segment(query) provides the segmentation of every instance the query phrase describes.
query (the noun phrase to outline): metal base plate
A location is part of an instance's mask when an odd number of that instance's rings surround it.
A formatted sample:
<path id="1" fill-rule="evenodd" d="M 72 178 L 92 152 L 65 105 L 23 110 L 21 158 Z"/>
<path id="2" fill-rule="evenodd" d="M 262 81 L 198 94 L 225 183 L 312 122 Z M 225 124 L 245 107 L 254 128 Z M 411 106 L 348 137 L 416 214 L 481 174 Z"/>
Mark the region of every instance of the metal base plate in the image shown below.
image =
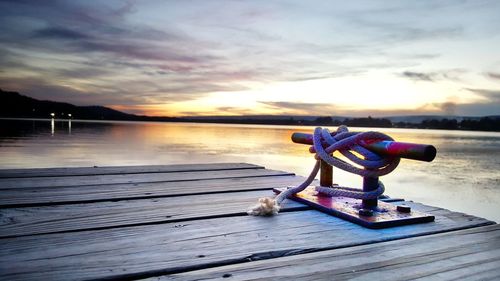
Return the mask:
<path id="1" fill-rule="evenodd" d="M 434 216 L 412 210 L 406 213 L 397 210 L 397 205 L 389 204 L 378 200 L 378 206 L 374 209 L 372 209 L 373 213 L 371 216 L 360 215 L 358 210 L 362 209 L 361 200 L 344 197 L 329 197 L 316 194 L 314 186 L 309 186 L 303 191 L 295 195 L 290 199 L 310 206 L 321 211 L 352 222 L 368 228 L 377 229 L 412 224 L 428 222 L 434 221 Z M 281 193 L 286 188 L 274 188 L 274 193 Z"/>

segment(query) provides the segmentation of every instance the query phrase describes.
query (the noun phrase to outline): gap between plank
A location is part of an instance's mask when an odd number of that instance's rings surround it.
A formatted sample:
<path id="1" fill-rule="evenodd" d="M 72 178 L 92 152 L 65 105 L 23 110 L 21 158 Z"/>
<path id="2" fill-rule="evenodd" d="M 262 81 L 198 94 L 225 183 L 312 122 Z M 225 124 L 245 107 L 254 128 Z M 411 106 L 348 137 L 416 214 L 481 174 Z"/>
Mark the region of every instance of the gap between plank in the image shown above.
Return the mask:
<path id="1" fill-rule="evenodd" d="M 168 195 L 170 194 L 158 195 L 147 195 L 127 197 L 119 197 L 111 199 L 107 198 L 101 199 L 92 199 L 72 200 L 56 202 L 25 203 L 19 203 L 4 205 L 0 205 L 0 209 L 18 208 L 35 207 L 39 207 L 60 205 L 83 204 L 91 203 L 110 202 L 115 202 L 132 200 L 153 199 L 162 198 L 179 197 L 199 195 L 220 194 L 231 193 L 235 193 L 255 191 L 259 191 L 272 190 L 272 188 L 267 187 L 265 188 L 253 188 L 233 190 L 209 191 L 200 192 L 196 192 Z M 383 202 L 392 203 L 406 200 L 402 198 L 392 198 L 388 198 L 378 199 Z"/>
<path id="2" fill-rule="evenodd" d="M 242 178 L 257 178 L 261 177 L 284 176 L 297 176 L 293 173 L 278 171 L 274 171 L 278 174 L 251 175 L 246 175 L 227 177 L 206 178 L 196 179 L 184 179 L 170 180 L 148 181 L 133 182 L 113 183 L 92 184 L 74 185 L 69 186 L 72 187 L 80 187 L 97 186 L 95 187 L 102 186 L 122 184 L 142 184 L 155 183 L 178 182 L 198 181 L 213 180 L 229 179 Z M 41 188 L 39 189 L 48 188 L 64 188 L 67 186 L 39 186 L 31 187 L 20 187 L 23 188 Z M 0 191 L 7 189 L 11 190 L 16 188 L 9 187 L 11 188 L 0 188 Z M 234 169 L 237 170 L 239 169 Z"/>
<path id="3" fill-rule="evenodd" d="M 3 239 L 23 237 L 30 236 L 37 236 L 49 234 L 56 234 L 69 233 L 89 231 L 93 231 L 110 229 L 143 226 L 152 225 L 156 225 L 168 223 L 173 223 L 193 221 L 212 219 L 233 217 L 244 216 L 248 216 L 247 212 L 238 212 L 234 213 L 230 213 L 214 215 L 203 216 L 187 218 L 179 219 L 168 219 L 149 222 L 139 223 L 134 223 L 117 225 L 97 227 L 93 227 L 80 229 L 66 230 L 50 232 L 37 233 L 24 235 L 22 234 L 15 235 L 11 235 L 0 237 L 0 240 Z M 298 207 L 290 207 L 286 209 L 281 210 L 280 213 L 296 212 L 303 211 L 308 211 L 313 209 L 308 206 L 300 206 Z"/>
<path id="4" fill-rule="evenodd" d="M 218 168 L 196 169 L 181 170 L 161 171 L 162 170 L 154 171 L 148 171 L 126 172 L 112 172 L 108 173 L 104 172 L 100 172 L 84 174 L 69 174 L 61 175 L 53 174 L 29 175 L 25 176 L 21 175 L 11 176 L 2 176 L 0 170 L 0 179 L 33 178 L 56 177 L 68 177 L 91 176 L 114 175 L 141 174 L 167 173 L 190 172 L 218 171 L 231 170 L 247 170 L 254 169 L 256 170 L 261 169 L 265 169 L 265 167 L 256 165 L 254 166 L 243 167 L 225 168 Z M 91 169 L 93 167 L 77 167 L 73 168 L 67 168 L 72 169 L 87 168 Z M 98 168 L 113 168 L 113 166 L 107 166 L 105 167 L 95 167 Z M 137 166 L 130 166 L 133 167 L 139 167 Z M 40 169 L 39 167 L 34 169 Z M 30 170 L 29 168 L 25 170 Z"/>
<path id="5" fill-rule="evenodd" d="M 111 202 L 115 202 L 132 200 L 153 199 L 157 198 L 180 197 L 198 195 L 219 194 L 230 193 L 234 193 L 254 191 L 263 191 L 267 190 L 271 191 L 272 188 L 265 187 L 267 188 L 253 188 L 233 190 L 212 191 L 184 193 L 182 194 L 175 194 L 169 195 L 170 194 L 161 195 L 148 195 L 128 197 L 120 197 L 111 199 L 107 198 L 100 199 L 76 200 L 72 200 L 60 202 L 51 202 L 29 203 L 24 203 L 4 205 L 0 205 L 1 209 L 15 208 L 34 207 L 50 206 L 59 205 L 84 204 L 88 203 Z"/>
<path id="6" fill-rule="evenodd" d="M 465 226 L 442 230 L 431 231 L 424 233 L 413 235 L 409 235 L 381 240 L 383 239 L 377 239 L 370 241 L 359 243 L 352 243 L 340 246 L 302 249 L 289 249 L 285 250 L 256 253 L 249 256 L 235 259 L 231 259 L 189 266 L 154 270 L 127 274 L 123 274 L 98 279 L 111 281 L 120 280 L 137 280 L 173 274 L 183 273 L 191 271 L 213 268 L 218 267 L 245 263 L 255 261 L 264 260 L 311 253 L 347 248 L 373 244 L 419 237 L 421 237 L 458 231 L 463 230 L 482 227 L 495 224 L 494 222 L 485 222 L 481 224 L 470 226 Z"/>

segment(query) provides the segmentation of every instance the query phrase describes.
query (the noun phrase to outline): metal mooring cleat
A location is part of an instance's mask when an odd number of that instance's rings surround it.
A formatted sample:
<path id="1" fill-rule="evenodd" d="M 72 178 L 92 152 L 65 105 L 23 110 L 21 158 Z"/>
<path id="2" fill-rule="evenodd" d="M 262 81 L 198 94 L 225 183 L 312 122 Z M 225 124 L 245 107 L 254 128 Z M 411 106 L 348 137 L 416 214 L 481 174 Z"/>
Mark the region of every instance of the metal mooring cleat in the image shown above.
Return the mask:
<path id="1" fill-rule="evenodd" d="M 293 133 L 292 142 L 311 145 L 310 152 L 316 153 L 316 157 L 320 163 L 320 186 L 309 186 L 303 190 L 294 194 L 292 193 L 288 198 L 308 205 L 321 211 L 369 228 L 382 228 L 434 221 L 434 216 L 413 210 L 407 205 L 394 205 L 379 200 L 385 188 L 378 177 L 390 173 L 399 163 L 399 159 L 404 158 L 430 162 L 436 157 L 436 149 L 431 145 L 396 142 L 386 135 L 375 132 L 367 132 L 363 133 L 349 132 L 345 126 L 340 126 L 336 133 L 331 133 L 326 129 L 317 128 L 314 135 L 301 133 Z M 343 187 L 333 183 L 333 171 L 332 166 L 363 176 L 363 184 L 362 189 Z M 333 156 L 333 151 L 338 151 L 352 162 L 364 168 L 359 168 L 350 164 L 345 160 Z M 288 188 L 275 188 L 275 193 L 281 193 Z"/>

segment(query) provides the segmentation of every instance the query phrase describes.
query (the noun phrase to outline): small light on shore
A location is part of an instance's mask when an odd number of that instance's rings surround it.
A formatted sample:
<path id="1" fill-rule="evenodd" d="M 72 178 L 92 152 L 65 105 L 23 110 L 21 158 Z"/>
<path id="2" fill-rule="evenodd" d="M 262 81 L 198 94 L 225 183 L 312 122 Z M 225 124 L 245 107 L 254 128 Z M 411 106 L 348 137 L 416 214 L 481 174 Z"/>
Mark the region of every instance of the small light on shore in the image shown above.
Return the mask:
<path id="1" fill-rule="evenodd" d="M 55 113 L 50 113 L 51 117 L 54 118 L 55 117 Z"/>

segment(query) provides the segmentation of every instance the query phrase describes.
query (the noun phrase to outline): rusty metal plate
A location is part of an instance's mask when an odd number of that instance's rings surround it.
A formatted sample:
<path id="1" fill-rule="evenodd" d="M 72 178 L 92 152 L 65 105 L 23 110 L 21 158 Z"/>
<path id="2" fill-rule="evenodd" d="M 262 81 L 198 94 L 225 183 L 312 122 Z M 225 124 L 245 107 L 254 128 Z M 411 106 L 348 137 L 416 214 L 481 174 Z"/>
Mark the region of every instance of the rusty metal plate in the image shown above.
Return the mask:
<path id="1" fill-rule="evenodd" d="M 403 206 L 399 207 L 399 212 L 397 206 L 389 203 L 378 201 L 378 205 L 373 211 L 371 216 L 360 215 L 361 204 L 361 200 L 344 197 L 329 197 L 316 194 L 314 186 L 309 186 L 303 191 L 295 195 L 290 199 L 310 206 L 318 210 L 369 228 L 377 229 L 418 223 L 431 222 L 435 220 L 434 216 L 417 211 L 411 210 L 407 207 Z M 280 193 L 286 188 L 275 188 L 273 192 Z"/>

